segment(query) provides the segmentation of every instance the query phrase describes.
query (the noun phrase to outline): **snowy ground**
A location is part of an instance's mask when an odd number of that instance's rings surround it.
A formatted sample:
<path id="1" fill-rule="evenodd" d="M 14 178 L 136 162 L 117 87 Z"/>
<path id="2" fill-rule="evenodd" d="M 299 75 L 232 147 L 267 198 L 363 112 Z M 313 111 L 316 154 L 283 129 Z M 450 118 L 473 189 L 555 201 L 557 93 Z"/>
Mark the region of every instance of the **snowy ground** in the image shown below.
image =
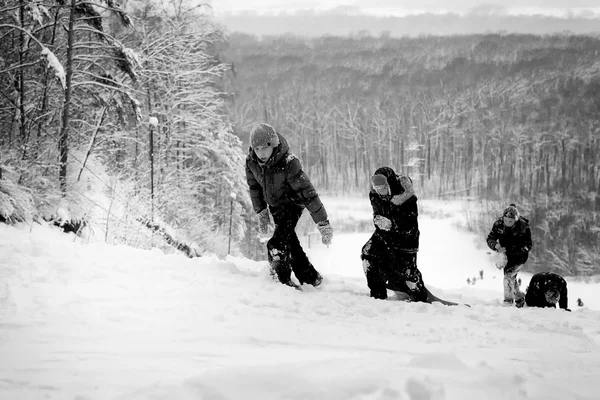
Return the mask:
<path id="1" fill-rule="evenodd" d="M 0 224 L 0 399 L 154 400 L 295 399 L 418 400 L 463 399 L 600 399 L 600 304 L 597 284 L 569 283 L 570 313 L 554 309 L 519 309 L 501 306 L 501 274 L 490 264 L 482 239 L 455 229 L 455 219 L 420 216 L 421 248 L 418 261 L 427 286 L 440 297 L 472 304 L 472 308 L 375 300 L 369 298 L 359 258 L 360 249 L 370 233 L 337 235 L 329 248 L 319 244 L 308 249 L 309 257 L 326 278 L 321 288 L 300 292 L 268 280 L 266 264 L 236 257 L 188 259 L 182 256 L 95 243 L 87 244 L 47 227 L 10 227 Z M 476 276 L 481 268 L 485 278 L 467 286 L 465 278 Z M 578 308 L 574 301 L 581 296 L 587 307 Z M 524 288 L 530 276 L 522 275 Z"/>

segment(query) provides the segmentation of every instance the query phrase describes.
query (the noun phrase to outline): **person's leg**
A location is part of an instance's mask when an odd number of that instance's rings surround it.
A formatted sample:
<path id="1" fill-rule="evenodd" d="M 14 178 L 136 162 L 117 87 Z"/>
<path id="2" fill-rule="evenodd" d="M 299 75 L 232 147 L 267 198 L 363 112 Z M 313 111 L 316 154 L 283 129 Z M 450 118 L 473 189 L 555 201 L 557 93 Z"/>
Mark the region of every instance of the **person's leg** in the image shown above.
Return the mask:
<path id="1" fill-rule="evenodd" d="M 400 252 L 396 252 L 396 270 L 393 274 L 394 278 L 389 280 L 399 281 L 398 285 L 402 287 L 402 279 L 404 282 L 404 286 L 409 290 L 408 294 L 412 297 L 413 301 L 428 302 L 428 294 L 422 278 L 422 275 L 417 266 L 417 253 Z"/>
<path id="2" fill-rule="evenodd" d="M 277 278 L 281 283 L 288 284 L 291 280 L 292 263 L 291 259 L 290 236 L 290 230 L 294 231 L 298 218 L 294 213 L 289 213 L 279 210 L 272 214 L 275 226 L 273 235 L 267 243 L 268 257 L 272 276 Z"/>
<path id="3" fill-rule="evenodd" d="M 309 260 L 301 245 L 295 230 L 298 221 L 303 211 L 302 207 L 295 210 L 290 210 L 290 224 L 293 224 L 287 232 L 287 240 L 289 245 L 290 253 L 291 267 L 300 284 L 306 283 L 315 286 L 319 286 L 322 281 L 322 277 Z"/>
<path id="4" fill-rule="evenodd" d="M 370 296 L 379 299 L 387 299 L 387 287 L 386 289 L 387 277 L 383 266 L 385 263 L 385 249 L 382 249 L 380 241 L 376 235 L 373 235 L 362 248 L 361 253 L 361 257 L 363 268 L 367 281 L 367 285 L 370 290 Z"/>
<path id="5" fill-rule="evenodd" d="M 517 280 L 517 275 L 523 266 L 523 264 L 514 265 L 509 263 L 504 269 L 504 302 L 509 303 L 513 303 L 517 297 L 518 292 L 519 292 Z"/>

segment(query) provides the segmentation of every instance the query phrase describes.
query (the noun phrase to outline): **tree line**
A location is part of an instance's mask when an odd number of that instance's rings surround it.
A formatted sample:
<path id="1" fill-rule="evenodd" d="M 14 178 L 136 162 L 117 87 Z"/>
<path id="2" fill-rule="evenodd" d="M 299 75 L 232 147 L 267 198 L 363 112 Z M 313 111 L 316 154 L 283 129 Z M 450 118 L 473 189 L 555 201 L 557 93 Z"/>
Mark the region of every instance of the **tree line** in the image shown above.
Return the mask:
<path id="1" fill-rule="evenodd" d="M 226 230 L 223 216 L 214 210 L 229 210 L 231 191 L 240 193 L 235 207 L 236 232 L 244 229 L 239 215 L 249 207 L 248 196 L 243 196 L 241 166 L 244 157 L 239 139 L 233 134 L 224 105 L 222 79 L 231 66 L 220 58 L 224 35 L 204 6 L 190 6 L 183 0 L 166 3 L 147 0 L 123 6 L 113 0 L 6 0 L 0 6 L 0 205 L 0 220 L 11 222 L 35 219 L 69 219 L 93 223 L 95 230 L 109 241 L 147 247 L 152 245 L 152 229 L 168 232 L 172 242 L 194 243 L 198 251 L 222 251 Z"/>
<path id="2" fill-rule="evenodd" d="M 165 4 L 142 0 L 124 7 L 112 0 L 86 2 L 79 0 L 38 1 L 10 0 L 0 5 L 0 220 L 11 222 L 38 219 L 62 219 L 66 208 L 71 219 L 92 223 L 105 240 L 145 247 L 156 245 L 153 230 L 190 254 L 226 251 L 229 218 L 233 219 L 234 242 L 248 255 L 260 258 L 243 170 L 248 129 L 256 121 L 267 121 L 288 137 L 314 183 L 332 193 L 365 194 L 373 168 L 386 164 L 412 176 L 424 197 L 474 198 L 504 203 L 517 202 L 531 219 L 537 241 L 534 269 L 547 266 L 569 273 L 590 274 L 598 271 L 599 83 L 597 61 L 599 39 L 587 36 L 563 35 L 542 36 L 526 35 L 426 36 L 415 38 L 372 37 L 365 33 L 347 37 L 324 36 L 310 39 L 287 35 L 261 38 L 240 34 L 225 35 L 203 7 L 189 7 L 182 0 Z M 473 229 L 486 230 L 492 217 L 489 212 L 473 219 Z M 232 208 L 231 192 L 238 195 Z"/>
<path id="3" fill-rule="evenodd" d="M 406 38 L 361 36 L 305 38 L 288 35 L 258 38 L 244 34 L 231 34 L 225 56 L 235 67 L 225 84 L 232 97 L 229 107 L 238 135 L 247 141 L 249 126 L 256 121 L 267 121 L 290 139 L 307 172 L 316 185 L 337 193 L 364 193 L 368 186 L 368 177 L 377 166 L 389 165 L 412 176 L 425 196 L 444 198 L 473 198 L 498 201 L 499 207 L 515 201 L 530 218 L 536 240 L 533 269 L 552 269 L 569 274 L 590 274 L 598 272 L 600 185 L 600 82 L 597 59 L 600 49 L 600 40 L 593 37 L 564 34 L 547 36 L 500 34 Z M 501 209 L 494 215 L 481 215 L 472 226 L 483 234 Z"/>

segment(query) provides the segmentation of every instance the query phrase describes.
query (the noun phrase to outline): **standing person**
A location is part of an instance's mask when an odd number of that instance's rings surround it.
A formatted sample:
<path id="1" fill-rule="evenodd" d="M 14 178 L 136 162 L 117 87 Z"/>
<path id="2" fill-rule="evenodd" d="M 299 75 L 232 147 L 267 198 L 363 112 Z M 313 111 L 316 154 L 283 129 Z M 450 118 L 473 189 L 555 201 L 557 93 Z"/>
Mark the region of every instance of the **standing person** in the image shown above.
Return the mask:
<path id="1" fill-rule="evenodd" d="M 419 238 L 417 197 L 413 188 L 412 181 L 408 176 L 398 175 L 390 167 L 382 167 L 377 169 L 371 179 L 372 189 L 369 194 L 374 216 L 375 231 L 362 249 L 361 258 L 371 297 L 382 299 L 387 299 L 387 289 L 407 293 L 413 301 L 429 302 L 428 293 L 423 281 L 421 273 L 417 267 L 417 254 L 419 246 Z"/>
<path id="2" fill-rule="evenodd" d="M 502 216 L 494 224 L 486 239 L 489 248 L 499 253 L 503 253 L 506 257 L 507 262 L 504 267 L 504 302 L 507 304 L 513 304 L 519 291 L 516 279 L 518 273 L 528 259 L 528 255 L 532 247 L 531 231 L 529 225 L 529 221 L 520 215 L 518 210 L 515 204 L 510 204 L 504 211 Z"/>
<path id="3" fill-rule="evenodd" d="M 549 307 L 556 308 L 557 303 L 560 308 L 571 311 L 568 307 L 568 299 L 567 284 L 564 278 L 556 273 L 548 272 L 541 272 L 533 275 L 527 288 L 525 296 L 520 296 L 517 302 L 517 307 L 521 307 L 525 304 L 529 307 Z"/>
<path id="4" fill-rule="evenodd" d="M 308 209 L 321 234 L 323 244 L 330 244 L 333 232 L 328 219 L 327 212 L 309 178 L 302 169 L 300 161 L 290 151 L 287 141 L 269 125 L 265 123 L 257 123 L 250 132 L 250 147 L 246 162 L 246 176 L 253 207 L 259 217 L 259 230 L 261 234 L 266 234 L 271 223 L 269 213 L 273 216 L 275 227 L 273 235 L 267 243 L 268 257 L 272 276 L 277 278 L 281 283 L 299 289 L 301 288 L 290 279 L 292 270 L 301 285 L 305 283 L 315 286 L 321 285 L 322 277 L 308 259 L 301 246 L 295 230 L 298 221 L 304 209 Z"/>

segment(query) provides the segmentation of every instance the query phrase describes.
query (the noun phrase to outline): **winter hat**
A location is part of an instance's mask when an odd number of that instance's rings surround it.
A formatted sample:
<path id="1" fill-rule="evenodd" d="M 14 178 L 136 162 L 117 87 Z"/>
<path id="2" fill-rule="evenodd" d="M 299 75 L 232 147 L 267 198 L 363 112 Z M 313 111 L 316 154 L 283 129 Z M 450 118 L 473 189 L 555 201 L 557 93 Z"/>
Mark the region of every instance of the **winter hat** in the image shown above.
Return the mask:
<path id="1" fill-rule="evenodd" d="M 250 143 L 252 148 L 255 148 L 259 146 L 270 146 L 277 147 L 279 144 L 279 139 L 277 134 L 273 128 L 269 125 L 265 123 L 259 123 L 254 125 L 250 133 Z"/>
<path id="2" fill-rule="evenodd" d="M 380 186 L 388 186 L 388 182 L 387 177 L 381 174 L 376 174 L 371 177 L 371 182 L 373 186 L 373 187 Z"/>
<path id="3" fill-rule="evenodd" d="M 511 204 L 504 210 L 503 215 L 505 217 L 516 219 L 519 219 L 519 213 L 517 209 L 515 204 Z"/>
<path id="4" fill-rule="evenodd" d="M 547 302 L 551 303 L 555 303 L 559 301 L 560 299 L 560 291 L 555 288 L 549 288 L 545 293 L 545 297 Z"/>

